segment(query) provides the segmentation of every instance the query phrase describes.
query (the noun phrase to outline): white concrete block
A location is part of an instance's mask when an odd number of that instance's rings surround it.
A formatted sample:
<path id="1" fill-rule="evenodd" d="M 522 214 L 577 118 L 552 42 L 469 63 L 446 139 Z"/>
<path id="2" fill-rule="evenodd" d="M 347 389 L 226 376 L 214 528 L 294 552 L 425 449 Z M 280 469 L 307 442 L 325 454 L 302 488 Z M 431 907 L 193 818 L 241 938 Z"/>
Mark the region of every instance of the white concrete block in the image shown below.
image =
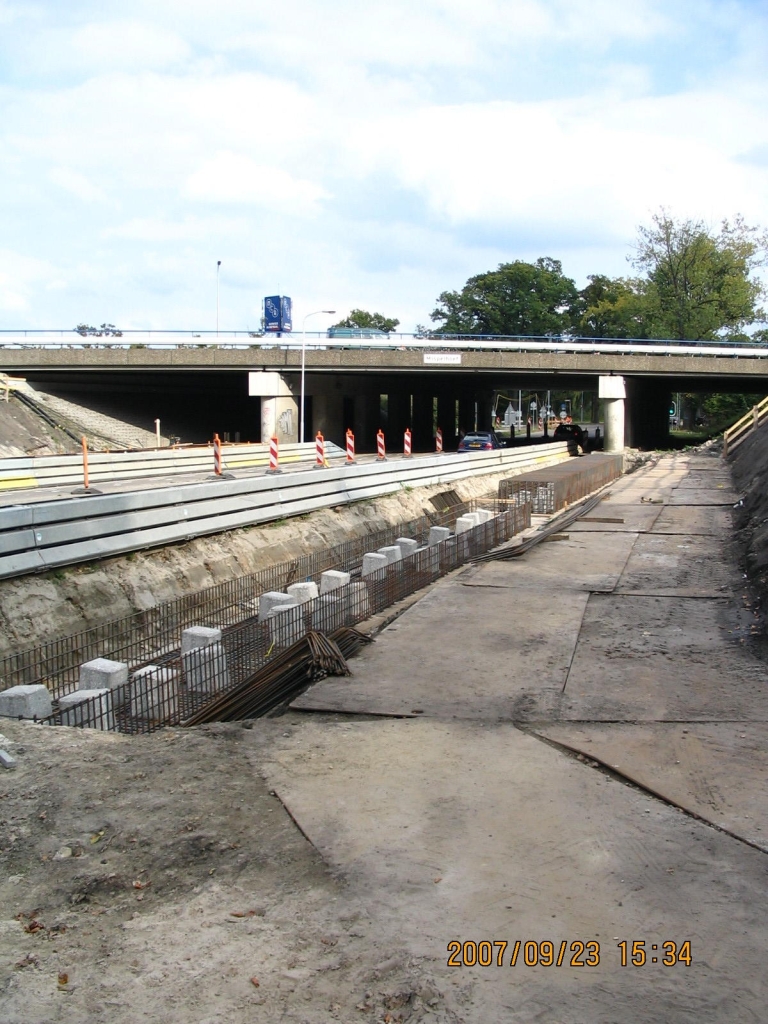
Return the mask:
<path id="1" fill-rule="evenodd" d="M 298 603 L 273 606 L 268 619 L 271 641 L 278 647 L 288 647 L 300 640 L 305 633 L 304 616 Z"/>
<path id="2" fill-rule="evenodd" d="M 202 648 L 221 641 L 222 633 L 221 629 L 201 626 L 194 626 L 183 630 L 182 635 L 181 652 L 182 656 L 190 651 Z"/>
<path id="3" fill-rule="evenodd" d="M 273 608 L 279 605 L 294 604 L 295 600 L 290 594 L 279 592 L 266 592 L 259 597 L 259 606 L 258 621 L 266 621 L 269 617 L 270 613 Z"/>
<path id="4" fill-rule="evenodd" d="M 435 573 L 439 571 L 441 550 L 437 545 L 429 545 L 418 548 L 416 553 L 419 557 L 417 563 L 420 570 Z"/>
<path id="5" fill-rule="evenodd" d="M 361 573 L 362 577 L 368 576 L 386 567 L 388 563 L 388 559 L 386 555 L 378 552 L 364 554 Z"/>
<path id="6" fill-rule="evenodd" d="M 429 531 L 428 545 L 433 546 L 445 541 L 450 537 L 451 533 L 450 529 L 446 527 L 432 526 Z"/>
<path id="7" fill-rule="evenodd" d="M 378 553 L 386 555 L 387 559 L 387 564 L 394 564 L 402 559 L 402 550 L 399 545 L 390 545 L 378 549 Z"/>
<path id="8" fill-rule="evenodd" d="M 485 509 L 477 509 L 475 513 L 478 517 L 478 522 L 481 523 L 487 522 L 493 518 L 494 518 L 494 514 L 492 511 Z"/>
<path id="9" fill-rule="evenodd" d="M 315 599 L 319 596 L 318 587 L 315 582 L 310 581 L 293 584 L 287 587 L 287 593 L 295 603 L 302 604 Z"/>
<path id="10" fill-rule="evenodd" d="M 108 688 L 101 688 L 90 690 L 80 689 L 59 698 L 59 709 L 61 713 L 61 725 L 67 725 L 101 729 L 109 731 L 114 730 L 114 719 L 112 711 L 112 690 Z"/>
<path id="11" fill-rule="evenodd" d="M 471 514 L 468 514 L 457 518 L 455 526 L 457 536 L 458 536 L 472 529 L 477 525 L 475 517 Z"/>
<path id="12" fill-rule="evenodd" d="M 111 690 L 124 685 L 128 682 L 128 665 L 123 663 L 104 658 L 96 658 L 80 666 L 78 689 L 83 690 L 93 690 L 106 688 Z"/>
<path id="13" fill-rule="evenodd" d="M 177 688 L 178 672 L 168 668 L 149 665 L 136 671 L 131 678 L 131 716 L 153 722 L 162 721 L 170 717 L 175 718 L 178 706 L 178 693 Z"/>
<path id="14" fill-rule="evenodd" d="M 395 544 L 399 546 L 401 550 L 403 559 L 412 555 L 416 551 L 419 546 L 418 542 L 416 540 L 409 538 L 401 537 L 396 539 Z"/>
<path id="15" fill-rule="evenodd" d="M 52 702 L 48 688 L 41 684 L 32 684 L 30 685 L 17 685 L 0 692 L 0 716 L 6 717 L 30 719 L 35 717 L 42 718 L 49 716 L 52 711 Z"/>
<path id="16" fill-rule="evenodd" d="M 348 603 L 348 610 L 354 620 L 359 622 L 370 617 L 370 604 L 367 584 L 363 582 L 355 582 L 349 586 Z"/>
<path id="17" fill-rule="evenodd" d="M 229 686 L 229 674 L 226 653 L 222 644 L 215 643 L 207 646 L 190 650 L 182 655 L 182 663 L 187 686 L 192 692 L 212 694 Z"/>
<path id="18" fill-rule="evenodd" d="M 314 606 L 312 614 L 312 628 L 325 632 L 330 632 L 346 624 L 350 606 L 350 592 L 346 590 L 340 593 L 321 596 Z"/>
<path id="19" fill-rule="evenodd" d="M 320 596 L 325 595 L 330 593 L 337 589 L 348 585 L 350 581 L 350 573 L 336 570 L 329 570 L 321 574 L 320 585 Z"/>

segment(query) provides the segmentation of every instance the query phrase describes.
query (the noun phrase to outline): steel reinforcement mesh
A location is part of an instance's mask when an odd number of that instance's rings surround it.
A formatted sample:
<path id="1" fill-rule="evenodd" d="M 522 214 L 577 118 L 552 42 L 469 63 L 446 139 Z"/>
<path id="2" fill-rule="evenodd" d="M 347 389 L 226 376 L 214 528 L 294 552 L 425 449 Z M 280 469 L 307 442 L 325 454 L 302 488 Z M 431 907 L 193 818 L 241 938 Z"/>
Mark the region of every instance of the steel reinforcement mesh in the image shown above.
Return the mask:
<path id="1" fill-rule="evenodd" d="M 457 517 L 466 511 L 466 503 L 457 508 L 438 511 L 411 521 L 404 521 L 351 540 L 164 603 L 148 610 L 105 622 L 78 633 L 63 637 L 5 657 L 0 662 L 0 690 L 16 685 L 44 683 L 55 698 L 78 688 L 80 664 L 101 657 L 125 663 L 132 669 L 162 662 L 179 651 L 181 632 L 191 626 L 213 624 L 225 630 L 253 617 L 257 610 L 260 595 L 268 591 L 284 591 L 291 583 L 310 580 L 318 583 L 322 573 L 330 569 L 359 573 L 364 553 L 392 544 L 398 537 L 408 537 L 426 545 L 430 527 L 437 525 L 453 528 Z M 483 506 L 494 511 L 509 508 L 508 503 L 489 498 Z M 525 528 L 522 517 L 516 520 L 513 533 Z"/>
<path id="2" fill-rule="evenodd" d="M 623 469 L 623 456 L 619 454 L 604 454 L 592 453 L 541 469 L 525 473 L 499 482 L 498 497 L 519 504 L 530 503 L 534 514 L 550 515 L 583 498 L 621 476 Z"/>
<path id="3" fill-rule="evenodd" d="M 363 578 L 357 577 L 336 590 L 262 621 L 253 612 L 241 621 L 223 626 L 221 640 L 185 653 L 180 650 L 181 628 L 163 636 L 162 642 L 148 655 L 148 642 L 141 645 L 142 664 L 133 663 L 128 683 L 78 701 L 79 692 L 71 685 L 67 693 L 61 691 L 53 714 L 43 722 L 136 733 L 182 724 L 212 700 L 238 685 L 311 631 L 329 634 L 342 627 L 357 625 L 479 555 L 499 545 L 530 526 L 530 506 L 510 507 L 505 502 L 501 512 L 487 506 L 498 504 L 493 500 L 475 503 L 494 513 L 492 518 L 476 527 L 420 550 Z M 426 541 L 421 527 L 406 533 L 400 524 L 393 534 Z M 215 618 L 205 617 L 205 625 L 220 624 Z M 114 656 L 101 649 L 96 656 Z M 370 538 L 364 546 L 370 550 Z"/>

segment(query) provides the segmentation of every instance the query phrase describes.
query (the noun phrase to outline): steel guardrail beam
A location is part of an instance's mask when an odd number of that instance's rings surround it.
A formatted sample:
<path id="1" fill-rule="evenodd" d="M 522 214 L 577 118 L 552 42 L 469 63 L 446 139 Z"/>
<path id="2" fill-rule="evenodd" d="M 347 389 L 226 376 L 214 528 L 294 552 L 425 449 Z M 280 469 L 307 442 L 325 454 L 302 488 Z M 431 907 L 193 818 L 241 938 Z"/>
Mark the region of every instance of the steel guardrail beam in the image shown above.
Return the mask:
<path id="1" fill-rule="evenodd" d="M 447 483 L 464 477 L 532 468 L 567 458 L 574 442 L 556 442 L 525 448 L 462 454 L 435 455 L 394 462 L 332 467 L 321 472 L 312 470 L 287 473 L 278 477 L 264 476 L 196 483 L 113 494 L 100 494 L 0 508 L 0 579 L 113 556 L 285 518 L 332 506 L 395 493 L 403 488 Z"/>

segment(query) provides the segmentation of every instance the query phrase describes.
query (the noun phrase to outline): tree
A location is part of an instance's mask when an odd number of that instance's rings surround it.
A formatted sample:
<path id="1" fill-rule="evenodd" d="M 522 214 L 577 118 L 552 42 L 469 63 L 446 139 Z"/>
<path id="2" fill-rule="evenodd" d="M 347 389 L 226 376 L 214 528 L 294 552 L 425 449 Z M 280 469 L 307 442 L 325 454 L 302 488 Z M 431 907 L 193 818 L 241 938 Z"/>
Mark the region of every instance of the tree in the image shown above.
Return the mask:
<path id="1" fill-rule="evenodd" d="M 647 297 L 647 282 L 641 279 L 612 278 L 598 274 L 588 276 L 589 284 L 579 292 L 579 308 L 576 329 L 580 336 L 598 338 L 630 338 L 639 339 L 648 338 L 651 317 Z"/>
<path id="2" fill-rule="evenodd" d="M 647 274 L 648 284 L 646 295 L 650 325 L 653 335 L 684 340 L 694 339 L 709 340 L 742 332 L 745 327 L 765 319 L 765 314 L 758 304 L 764 294 L 763 286 L 749 275 L 755 268 L 764 264 L 768 246 L 768 237 L 756 228 L 747 226 L 739 215 L 733 223 L 724 220 L 718 234 L 708 230 L 702 221 L 676 220 L 663 208 L 654 218 L 651 227 L 640 227 L 632 264 Z"/>
<path id="3" fill-rule="evenodd" d="M 77 325 L 74 331 L 82 336 L 94 336 L 98 337 L 107 336 L 122 337 L 122 332 L 112 324 L 104 323 L 98 328 L 82 323 Z"/>
<path id="4" fill-rule="evenodd" d="M 437 333 L 539 336 L 559 335 L 570 332 L 578 302 L 578 293 L 574 282 L 563 274 L 560 261 L 549 258 L 538 258 L 534 264 L 518 261 L 499 265 L 497 270 L 471 277 L 461 291 L 443 292 L 438 299 L 438 306 L 430 316 L 433 321 L 441 324 Z"/>
<path id="5" fill-rule="evenodd" d="M 334 327 L 369 329 L 379 330 L 387 333 L 394 332 L 400 323 L 399 319 L 388 318 L 379 313 L 372 313 L 359 309 L 352 309 L 348 317 L 338 322 Z"/>

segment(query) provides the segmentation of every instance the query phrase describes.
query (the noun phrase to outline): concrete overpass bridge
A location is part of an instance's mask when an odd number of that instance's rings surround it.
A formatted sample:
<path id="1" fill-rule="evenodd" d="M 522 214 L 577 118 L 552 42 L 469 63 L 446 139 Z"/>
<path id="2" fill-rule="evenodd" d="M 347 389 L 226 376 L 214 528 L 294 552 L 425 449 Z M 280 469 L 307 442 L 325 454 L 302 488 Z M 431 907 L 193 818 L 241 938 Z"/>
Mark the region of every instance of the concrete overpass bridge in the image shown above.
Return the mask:
<path id="1" fill-rule="evenodd" d="M 492 392 L 497 389 L 598 391 L 606 400 L 606 425 L 611 445 L 658 446 L 667 441 L 670 394 L 676 391 L 725 391 L 768 392 L 768 346 L 732 343 L 602 340 L 570 338 L 424 337 L 405 335 L 331 339 L 324 334 L 258 336 L 247 332 L 124 332 L 118 336 L 81 336 L 72 331 L 0 332 L 0 370 L 21 375 L 58 394 L 99 404 L 149 428 L 156 416 L 162 419 L 165 432 L 180 433 L 185 440 L 204 440 L 217 430 L 253 441 L 275 433 L 284 441 L 298 440 L 302 363 L 305 369 L 305 433 L 309 439 L 318 430 L 341 445 L 347 425 L 355 431 L 358 450 L 372 450 L 380 425 L 396 447 L 406 426 L 413 428 L 415 449 L 431 449 L 434 425 L 443 427 L 447 447 L 454 444 L 457 429 L 490 426 Z"/>

